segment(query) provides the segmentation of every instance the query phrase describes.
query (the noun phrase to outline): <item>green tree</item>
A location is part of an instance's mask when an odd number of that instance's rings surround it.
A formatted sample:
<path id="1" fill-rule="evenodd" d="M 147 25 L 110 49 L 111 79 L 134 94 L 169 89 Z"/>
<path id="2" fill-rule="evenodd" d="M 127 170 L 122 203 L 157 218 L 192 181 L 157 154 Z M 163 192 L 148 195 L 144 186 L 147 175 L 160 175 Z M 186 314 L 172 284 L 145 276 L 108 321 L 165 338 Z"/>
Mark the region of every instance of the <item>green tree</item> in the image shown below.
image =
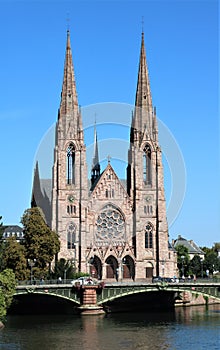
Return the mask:
<path id="1" fill-rule="evenodd" d="M 190 260 L 189 269 L 190 274 L 196 275 L 197 276 L 201 276 L 202 264 L 202 260 L 199 255 L 195 255 L 191 261 Z"/>
<path id="2" fill-rule="evenodd" d="M 175 248 L 177 252 L 177 264 L 179 271 L 181 277 L 184 273 L 184 277 L 185 276 L 189 274 L 189 266 L 190 260 L 188 248 L 183 245 L 177 245 Z"/>
<path id="3" fill-rule="evenodd" d="M 1 221 L 0 224 L 0 235 L 2 238 L 3 230 L 3 222 L 1 220 L 2 220 L 2 216 L 0 216 L 0 221 Z"/>
<path id="4" fill-rule="evenodd" d="M 205 254 L 205 256 L 208 255 L 208 254 L 213 252 L 213 248 L 204 247 L 200 247 L 201 249 Z"/>
<path id="5" fill-rule="evenodd" d="M 215 243 L 212 249 L 214 250 L 215 253 L 216 251 L 217 255 L 220 250 L 220 243 Z"/>
<path id="6" fill-rule="evenodd" d="M 33 273 L 34 277 L 39 278 L 43 276 L 47 275 L 51 263 L 55 256 L 59 251 L 60 247 L 60 243 L 57 234 L 48 227 L 46 223 L 42 212 L 40 208 L 34 207 L 25 211 L 22 217 L 21 221 L 23 225 L 24 231 L 24 244 L 26 251 L 26 258 L 28 259 L 35 260 L 35 266 L 33 269 Z"/>
<path id="7" fill-rule="evenodd" d="M 3 270 L 2 261 L 2 254 L 4 250 L 4 246 L 3 233 L 4 231 L 3 226 L 3 222 L 1 220 L 2 220 L 2 216 L 0 216 L 0 272 L 1 271 Z"/>
<path id="8" fill-rule="evenodd" d="M 0 320 L 3 320 L 6 315 L 7 311 L 7 310 L 10 306 L 12 302 L 14 293 L 15 293 L 16 283 L 15 276 L 12 270 L 10 269 L 6 269 L 0 273 Z"/>
<path id="9" fill-rule="evenodd" d="M 208 270 L 209 270 L 210 275 L 211 273 L 212 275 L 214 271 L 219 271 L 220 267 L 220 262 L 218 256 L 217 258 L 217 253 L 212 250 L 205 255 L 204 263 L 204 267 L 205 271 Z"/>
<path id="10" fill-rule="evenodd" d="M 60 277 L 64 279 L 66 276 L 66 279 L 73 279 L 75 276 L 75 268 L 72 264 L 71 261 L 67 260 L 63 258 L 61 258 L 61 259 L 57 261 L 53 272 L 53 278 L 58 279 L 56 278 Z"/>
<path id="11" fill-rule="evenodd" d="M 16 237 L 10 237 L 8 238 L 7 238 L 2 256 L 2 260 L 3 268 L 7 268 L 12 269 L 15 274 L 16 279 L 19 280 L 24 280 L 28 278 L 27 261 L 26 262 L 25 252 L 25 248 L 23 245 L 16 241 Z"/>

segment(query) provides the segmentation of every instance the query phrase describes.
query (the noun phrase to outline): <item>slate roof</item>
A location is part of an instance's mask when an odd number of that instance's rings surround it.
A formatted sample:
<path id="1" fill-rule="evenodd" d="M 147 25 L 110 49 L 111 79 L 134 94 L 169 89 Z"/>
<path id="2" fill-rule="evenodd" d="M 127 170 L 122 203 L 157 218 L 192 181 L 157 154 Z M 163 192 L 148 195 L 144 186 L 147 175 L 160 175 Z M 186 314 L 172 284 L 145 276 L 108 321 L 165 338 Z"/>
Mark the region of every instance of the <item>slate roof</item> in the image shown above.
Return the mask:
<path id="1" fill-rule="evenodd" d="M 197 245 L 193 240 L 188 240 L 184 238 L 183 238 L 180 234 L 176 240 L 175 240 L 173 245 L 175 249 L 178 245 L 182 245 L 184 246 L 188 249 L 189 253 L 190 254 L 194 254 L 194 255 L 198 254 L 201 255 L 205 255 L 205 254 Z"/>
<path id="2" fill-rule="evenodd" d="M 52 179 L 40 179 L 41 189 L 42 193 L 46 194 L 46 195 L 51 203 L 52 189 Z"/>
<path id="3" fill-rule="evenodd" d="M 3 238 L 7 238 L 15 236 L 18 240 L 23 239 L 23 228 L 17 225 L 9 225 L 7 226 L 3 226 Z"/>

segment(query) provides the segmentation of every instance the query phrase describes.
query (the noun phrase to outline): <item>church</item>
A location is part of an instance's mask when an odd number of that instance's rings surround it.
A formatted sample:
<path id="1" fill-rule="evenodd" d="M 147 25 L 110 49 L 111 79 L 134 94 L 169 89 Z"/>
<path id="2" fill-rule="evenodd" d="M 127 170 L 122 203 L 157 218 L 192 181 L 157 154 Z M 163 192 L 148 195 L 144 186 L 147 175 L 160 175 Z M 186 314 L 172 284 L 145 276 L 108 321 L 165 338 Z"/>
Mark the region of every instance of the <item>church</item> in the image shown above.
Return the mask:
<path id="1" fill-rule="evenodd" d="M 107 280 L 151 280 L 152 276 L 172 277 L 177 274 L 177 260 L 176 253 L 169 242 L 168 226 L 166 216 L 166 206 L 164 188 L 162 153 L 159 143 L 156 110 L 152 103 L 151 93 L 143 33 L 142 34 L 134 111 L 130 123 L 130 138 L 127 162 L 127 180 L 120 180 L 113 168 L 109 159 L 106 168 L 101 172 L 97 133 L 95 128 L 94 151 L 92 162 L 91 175 L 89 179 L 87 174 L 86 147 L 84 140 L 83 118 L 78 101 L 71 48 L 69 29 L 67 35 L 64 70 L 61 98 L 56 126 L 51 190 L 47 196 L 44 186 L 44 179 L 40 180 L 38 163 L 35 168 L 32 197 L 32 206 L 36 205 L 42 208 L 48 225 L 57 232 L 61 243 L 61 247 L 58 258 L 64 258 L 71 261 L 79 271 L 91 274 L 95 278 Z"/>

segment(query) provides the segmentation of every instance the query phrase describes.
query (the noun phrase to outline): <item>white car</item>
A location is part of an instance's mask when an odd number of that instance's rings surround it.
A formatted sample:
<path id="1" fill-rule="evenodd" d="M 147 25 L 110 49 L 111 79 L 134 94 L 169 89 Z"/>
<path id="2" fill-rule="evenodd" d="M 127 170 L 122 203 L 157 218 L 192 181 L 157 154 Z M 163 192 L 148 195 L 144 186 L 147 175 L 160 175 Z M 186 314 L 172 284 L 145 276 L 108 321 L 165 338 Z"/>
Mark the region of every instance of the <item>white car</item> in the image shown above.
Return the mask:
<path id="1" fill-rule="evenodd" d="M 74 285 L 77 283 L 79 283 L 81 285 L 90 285 L 94 284 L 94 282 L 91 277 L 78 277 L 80 278 L 71 281 L 71 284 Z"/>

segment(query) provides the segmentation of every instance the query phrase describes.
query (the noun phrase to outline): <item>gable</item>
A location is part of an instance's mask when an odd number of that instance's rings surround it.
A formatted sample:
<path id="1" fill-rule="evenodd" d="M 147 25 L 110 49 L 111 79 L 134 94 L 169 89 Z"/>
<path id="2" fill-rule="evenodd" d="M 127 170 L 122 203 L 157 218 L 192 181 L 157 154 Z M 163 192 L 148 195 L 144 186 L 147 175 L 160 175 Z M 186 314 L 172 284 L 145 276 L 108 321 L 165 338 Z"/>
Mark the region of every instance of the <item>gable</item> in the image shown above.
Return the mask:
<path id="1" fill-rule="evenodd" d="M 103 172 L 93 189 L 91 193 L 91 197 L 95 199 L 100 199 L 109 201 L 109 200 L 113 201 L 124 200 L 128 203 L 130 204 L 130 199 L 124 187 L 110 164 L 108 164 L 106 168 Z"/>

